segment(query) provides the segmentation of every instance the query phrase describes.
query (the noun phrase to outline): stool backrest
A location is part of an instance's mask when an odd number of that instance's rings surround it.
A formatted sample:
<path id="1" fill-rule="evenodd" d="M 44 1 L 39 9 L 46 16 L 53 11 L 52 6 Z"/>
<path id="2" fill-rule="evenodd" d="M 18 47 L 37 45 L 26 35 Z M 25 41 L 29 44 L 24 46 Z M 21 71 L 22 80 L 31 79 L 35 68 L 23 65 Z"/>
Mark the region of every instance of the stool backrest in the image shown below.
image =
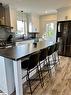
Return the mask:
<path id="1" fill-rule="evenodd" d="M 55 48 L 55 44 L 52 45 L 47 48 L 48 52 L 48 56 L 52 55 L 54 52 Z"/>
<path id="2" fill-rule="evenodd" d="M 39 60 L 39 52 L 34 52 L 36 53 L 31 54 L 29 58 L 28 69 L 32 69 L 33 68 L 38 64 Z"/>
<path id="3" fill-rule="evenodd" d="M 47 54 L 46 56 L 47 50 L 46 48 L 43 49 L 41 49 L 40 52 L 40 58 L 39 56 L 40 61 L 44 60 L 45 59 L 46 59 Z"/>
<path id="4" fill-rule="evenodd" d="M 55 45 L 55 50 L 56 52 L 59 48 L 59 43 L 58 41 Z"/>

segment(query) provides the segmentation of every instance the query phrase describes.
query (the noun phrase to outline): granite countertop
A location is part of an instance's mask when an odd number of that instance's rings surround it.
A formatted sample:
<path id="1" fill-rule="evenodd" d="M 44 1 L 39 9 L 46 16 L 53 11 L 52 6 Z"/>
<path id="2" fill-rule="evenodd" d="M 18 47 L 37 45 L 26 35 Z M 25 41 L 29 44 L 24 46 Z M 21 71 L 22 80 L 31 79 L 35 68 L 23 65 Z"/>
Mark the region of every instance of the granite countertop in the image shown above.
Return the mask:
<path id="1" fill-rule="evenodd" d="M 27 39 L 19 39 L 15 40 L 15 42 L 19 42 L 24 41 L 33 40 L 35 39 L 29 38 Z"/>
<path id="2" fill-rule="evenodd" d="M 1 56 L 14 60 L 18 60 L 22 58 L 27 56 L 28 55 L 29 55 L 34 52 L 39 51 L 41 49 L 48 47 L 47 41 L 40 41 L 40 43 L 39 41 L 35 47 L 34 44 L 29 43 L 31 44 L 26 44 L 19 46 L 15 46 L 7 48 L 1 49 L 0 50 L 0 56 Z"/>

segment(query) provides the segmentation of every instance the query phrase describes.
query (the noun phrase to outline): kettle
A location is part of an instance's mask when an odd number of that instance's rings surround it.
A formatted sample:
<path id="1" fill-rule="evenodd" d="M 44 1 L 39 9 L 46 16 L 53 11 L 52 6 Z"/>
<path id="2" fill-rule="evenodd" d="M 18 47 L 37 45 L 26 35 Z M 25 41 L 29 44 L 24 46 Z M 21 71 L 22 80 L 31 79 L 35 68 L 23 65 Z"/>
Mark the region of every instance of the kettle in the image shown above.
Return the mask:
<path id="1" fill-rule="evenodd" d="M 12 43 L 13 37 L 12 35 L 9 35 L 7 39 L 7 43 Z"/>

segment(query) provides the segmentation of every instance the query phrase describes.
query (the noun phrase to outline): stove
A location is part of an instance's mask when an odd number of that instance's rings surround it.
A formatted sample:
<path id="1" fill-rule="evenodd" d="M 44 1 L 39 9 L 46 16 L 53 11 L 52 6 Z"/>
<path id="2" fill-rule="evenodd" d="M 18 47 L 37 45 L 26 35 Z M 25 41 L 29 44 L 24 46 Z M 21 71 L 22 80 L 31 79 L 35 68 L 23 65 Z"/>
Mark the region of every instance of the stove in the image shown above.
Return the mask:
<path id="1" fill-rule="evenodd" d="M 8 48 L 13 46 L 13 43 L 9 43 L 5 40 L 0 40 L 0 48 Z"/>

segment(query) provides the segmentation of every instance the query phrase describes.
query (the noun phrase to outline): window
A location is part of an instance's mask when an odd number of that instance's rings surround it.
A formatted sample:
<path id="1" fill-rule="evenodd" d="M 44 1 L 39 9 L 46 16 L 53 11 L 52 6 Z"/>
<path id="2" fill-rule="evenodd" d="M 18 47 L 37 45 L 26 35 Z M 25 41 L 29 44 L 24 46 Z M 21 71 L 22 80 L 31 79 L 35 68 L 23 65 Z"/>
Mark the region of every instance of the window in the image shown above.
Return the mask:
<path id="1" fill-rule="evenodd" d="M 32 23 L 30 21 L 29 26 L 29 32 L 32 32 Z"/>
<path id="2" fill-rule="evenodd" d="M 17 28 L 18 34 L 22 34 L 20 35 L 24 34 L 27 34 L 27 23 L 24 21 L 17 21 Z"/>
<path id="3" fill-rule="evenodd" d="M 46 24 L 46 29 L 47 35 L 48 37 L 52 37 L 54 35 L 55 31 L 55 24 L 53 23 L 50 23 Z"/>
<path id="4" fill-rule="evenodd" d="M 20 21 L 17 21 L 17 30 L 21 32 L 23 35 L 24 33 L 24 22 Z"/>

